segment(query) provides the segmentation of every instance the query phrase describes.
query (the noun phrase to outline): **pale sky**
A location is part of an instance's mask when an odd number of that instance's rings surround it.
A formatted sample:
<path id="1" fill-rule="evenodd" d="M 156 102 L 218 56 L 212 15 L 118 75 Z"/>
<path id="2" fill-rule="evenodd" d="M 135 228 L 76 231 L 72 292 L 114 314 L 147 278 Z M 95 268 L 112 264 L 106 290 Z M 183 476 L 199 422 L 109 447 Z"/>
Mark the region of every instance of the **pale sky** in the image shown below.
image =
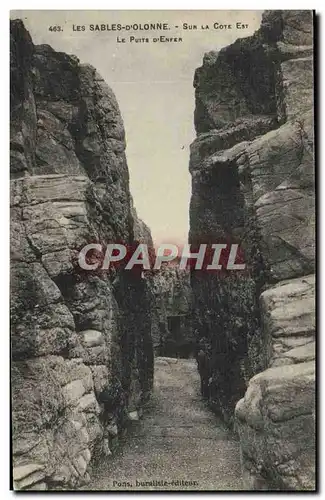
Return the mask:
<path id="1" fill-rule="evenodd" d="M 91 63 L 112 88 L 118 100 L 125 127 L 127 143 L 126 153 L 130 175 L 130 188 L 138 214 L 149 225 L 155 244 L 170 243 L 182 244 L 187 242 L 189 223 L 189 204 L 191 192 L 191 179 L 188 171 L 189 157 L 189 146 L 195 137 L 193 118 L 195 104 L 193 82 L 194 70 L 201 65 L 204 53 L 213 50 L 218 50 L 240 37 L 252 35 L 259 27 L 262 11 L 56 11 L 31 11 L 11 11 L 11 18 L 21 18 L 36 44 L 48 43 L 56 50 L 76 55 L 82 63 Z M 123 25 L 168 22 L 169 31 L 89 31 L 89 25 L 121 23 Z M 177 43 L 129 42 L 131 36 L 138 38 L 147 37 L 151 40 L 161 35 L 168 37 L 182 37 L 183 41 Z M 197 25 L 197 30 L 183 30 L 183 23 Z M 63 32 L 50 32 L 48 27 L 58 25 L 63 28 Z M 214 29 L 214 23 L 232 25 L 227 29 Z M 73 25 L 85 26 L 85 31 L 73 31 Z M 236 22 L 249 26 L 241 29 L 236 28 Z M 126 39 L 126 43 L 117 43 L 117 36 Z M 208 25 L 210 29 L 202 30 L 201 25 Z"/>

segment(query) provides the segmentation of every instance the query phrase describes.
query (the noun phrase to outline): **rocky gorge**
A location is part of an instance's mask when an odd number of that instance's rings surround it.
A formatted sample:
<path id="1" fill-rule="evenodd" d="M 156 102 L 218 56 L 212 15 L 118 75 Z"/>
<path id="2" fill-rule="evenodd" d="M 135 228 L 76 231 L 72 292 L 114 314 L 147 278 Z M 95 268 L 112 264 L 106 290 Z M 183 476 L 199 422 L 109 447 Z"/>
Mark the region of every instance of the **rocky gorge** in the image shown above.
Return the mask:
<path id="1" fill-rule="evenodd" d="M 223 242 L 226 238 L 239 243 L 244 251 L 249 272 L 202 276 L 193 270 L 191 278 L 194 306 L 194 330 L 198 339 L 203 343 L 209 362 L 209 399 L 212 409 L 237 429 L 240 439 L 244 489 L 306 490 L 315 488 L 315 234 L 314 138 L 313 133 L 313 20 L 311 11 L 265 11 L 260 28 L 252 37 L 240 39 L 217 52 L 209 52 L 204 56 L 203 65 L 196 70 L 194 81 L 196 106 L 194 117 L 197 137 L 191 146 L 190 170 L 192 177 L 192 194 L 190 210 L 190 240 L 191 244 Z"/>

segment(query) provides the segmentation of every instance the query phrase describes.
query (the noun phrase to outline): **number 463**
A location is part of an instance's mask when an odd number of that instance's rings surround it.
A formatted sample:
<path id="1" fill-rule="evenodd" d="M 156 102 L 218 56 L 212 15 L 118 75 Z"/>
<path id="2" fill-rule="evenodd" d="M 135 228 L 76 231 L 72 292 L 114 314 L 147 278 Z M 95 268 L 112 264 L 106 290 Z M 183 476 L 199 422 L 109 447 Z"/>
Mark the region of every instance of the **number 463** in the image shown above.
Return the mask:
<path id="1" fill-rule="evenodd" d="M 58 32 L 63 31 L 62 27 L 58 25 L 56 26 L 51 26 L 49 27 L 49 31 L 56 32 Z"/>

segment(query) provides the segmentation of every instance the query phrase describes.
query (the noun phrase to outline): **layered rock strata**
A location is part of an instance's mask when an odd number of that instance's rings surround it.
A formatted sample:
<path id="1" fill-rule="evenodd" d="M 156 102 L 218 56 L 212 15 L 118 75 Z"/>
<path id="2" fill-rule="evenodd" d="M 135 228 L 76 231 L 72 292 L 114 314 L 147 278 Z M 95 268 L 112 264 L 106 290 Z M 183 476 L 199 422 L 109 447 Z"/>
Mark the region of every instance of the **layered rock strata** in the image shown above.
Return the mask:
<path id="1" fill-rule="evenodd" d="M 191 279 L 194 299 L 194 326 L 197 338 L 204 344 L 209 364 L 209 400 L 216 411 L 232 422 L 236 403 L 235 422 L 240 437 L 245 489 L 306 490 L 315 488 L 315 443 L 314 412 L 315 384 L 315 281 L 314 277 L 315 211 L 313 114 L 313 20 L 311 11 L 267 11 L 263 15 L 260 29 L 251 37 L 241 39 L 219 51 L 206 54 L 202 66 L 196 71 L 194 81 L 196 101 L 195 122 L 197 137 L 191 147 L 190 169 L 192 177 L 192 195 L 190 211 L 190 240 L 193 244 L 222 242 L 226 239 L 241 244 L 247 264 L 247 272 L 200 275 L 193 270 Z"/>
<path id="2" fill-rule="evenodd" d="M 140 223 L 134 214 L 129 189 L 129 177 L 125 154 L 125 133 L 117 102 L 112 91 L 92 66 L 80 64 L 77 58 L 54 50 L 47 45 L 35 46 L 20 20 L 11 22 L 11 287 L 11 309 L 13 456 L 13 476 L 15 489 L 69 489 L 87 481 L 91 464 L 96 457 L 111 453 L 129 420 L 139 413 L 152 388 L 153 372 L 153 354 L 151 334 L 150 291 L 145 281 L 139 275 L 116 268 L 108 272 L 82 271 L 78 265 L 78 251 L 87 243 L 98 242 L 104 245 L 111 242 L 121 242 L 132 246 L 138 237 L 135 233 Z"/>

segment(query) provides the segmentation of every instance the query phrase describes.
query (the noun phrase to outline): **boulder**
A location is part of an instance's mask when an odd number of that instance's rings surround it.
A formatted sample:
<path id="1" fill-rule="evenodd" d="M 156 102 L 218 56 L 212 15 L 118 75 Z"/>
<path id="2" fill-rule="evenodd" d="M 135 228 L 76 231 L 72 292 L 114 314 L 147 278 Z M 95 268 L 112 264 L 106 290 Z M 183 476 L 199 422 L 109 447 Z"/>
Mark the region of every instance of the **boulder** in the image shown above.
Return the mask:
<path id="1" fill-rule="evenodd" d="M 236 405 L 236 419 L 241 445 L 241 457 L 244 476 L 244 489 L 306 490 L 315 490 L 315 366 L 313 361 L 270 368 L 251 379 L 245 397 Z"/>
<path id="2" fill-rule="evenodd" d="M 262 293 L 260 299 L 261 309 L 263 313 L 263 319 L 265 339 L 268 347 L 268 366 L 274 366 L 287 362 L 291 357 L 293 362 L 297 362 L 300 358 L 309 357 L 313 354 L 315 335 L 315 275 L 310 275 L 288 281 L 280 282 L 275 286 Z"/>

